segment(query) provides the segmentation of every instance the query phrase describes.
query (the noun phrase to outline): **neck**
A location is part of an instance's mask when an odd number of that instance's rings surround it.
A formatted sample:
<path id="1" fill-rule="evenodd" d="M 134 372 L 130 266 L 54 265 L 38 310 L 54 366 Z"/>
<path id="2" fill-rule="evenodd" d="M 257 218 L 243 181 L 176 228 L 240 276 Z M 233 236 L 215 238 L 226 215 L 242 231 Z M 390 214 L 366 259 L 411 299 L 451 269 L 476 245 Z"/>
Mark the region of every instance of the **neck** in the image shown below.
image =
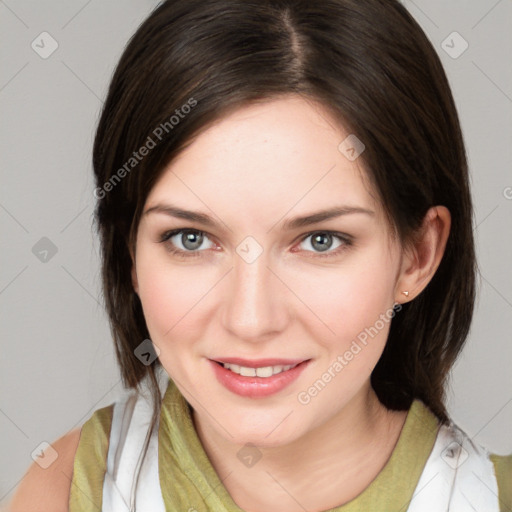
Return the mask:
<path id="1" fill-rule="evenodd" d="M 259 448 L 262 456 L 255 466 L 245 467 L 236 456 L 242 446 L 231 443 L 214 430 L 193 410 L 193 419 L 198 435 L 213 466 L 235 503 L 246 512 L 299 512 L 305 509 L 312 512 L 318 512 L 339 506 L 352 500 L 366 488 L 382 469 L 388 460 L 396 444 L 407 415 L 406 411 L 390 411 L 383 406 L 369 384 L 337 414 L 322 425 L 288 444 L 270 448 Z"/>

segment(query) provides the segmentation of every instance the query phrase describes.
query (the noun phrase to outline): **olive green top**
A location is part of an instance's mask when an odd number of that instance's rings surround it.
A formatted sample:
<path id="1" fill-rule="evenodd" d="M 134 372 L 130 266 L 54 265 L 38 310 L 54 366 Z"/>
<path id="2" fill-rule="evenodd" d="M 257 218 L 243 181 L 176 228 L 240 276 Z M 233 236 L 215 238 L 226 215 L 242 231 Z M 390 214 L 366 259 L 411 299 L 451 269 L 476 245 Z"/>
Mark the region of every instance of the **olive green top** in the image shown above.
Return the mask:
<path id="1" fill-rule="evenodd" d="M 231 512 L 244 512 L 232 499 L 212 465 L 194 428 L 190 407 L 173 382 L 170 381 L 163 399 L 158 435 L 159 445 L 158 455 L 160 484 L 165 505 L 167 511 L 194 509 L 198 512 L 225 510 Z M 387 463 L 367 488 L 351 501 L 326 512 L 375 512 L 406 511 L 427 460 L 434 445 L 439 426 L 437 418 L 421 401 L 415 400 L 412 404 L 396 445 Z M 70 512 L 101 511 L 103 481 L 105 473 L 113 404 L 95 411 L 82 427 L 80 440 L 75 458 L 70 497 Z M 491 455 L 498 481 L 500 512 L 512 512 L 512 455 L 505 456 Z"/>

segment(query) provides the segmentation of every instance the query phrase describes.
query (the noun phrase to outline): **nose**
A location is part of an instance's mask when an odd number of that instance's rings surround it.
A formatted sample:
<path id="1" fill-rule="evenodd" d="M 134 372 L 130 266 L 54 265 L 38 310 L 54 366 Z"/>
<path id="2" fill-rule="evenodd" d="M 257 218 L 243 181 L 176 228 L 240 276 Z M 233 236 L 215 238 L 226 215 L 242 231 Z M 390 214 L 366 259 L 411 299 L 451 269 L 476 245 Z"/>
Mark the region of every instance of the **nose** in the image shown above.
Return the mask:
<path id="1" fill-rule="evenodd" d="M 288 306 L 287 301 L 289 299 L 290 293 L 283 282 L 270 267 L 268 259 L 264 251 L 255 261 L 249 262 L 235 254 L 233 268 L 228 277 L 225 290 L 227 294 L 224 304 L 225 308 L 223 318 L 224 328 L 236 338 L 254 342 L 263 341 L 276 336 L 284 330 L 289 320 Z"/>

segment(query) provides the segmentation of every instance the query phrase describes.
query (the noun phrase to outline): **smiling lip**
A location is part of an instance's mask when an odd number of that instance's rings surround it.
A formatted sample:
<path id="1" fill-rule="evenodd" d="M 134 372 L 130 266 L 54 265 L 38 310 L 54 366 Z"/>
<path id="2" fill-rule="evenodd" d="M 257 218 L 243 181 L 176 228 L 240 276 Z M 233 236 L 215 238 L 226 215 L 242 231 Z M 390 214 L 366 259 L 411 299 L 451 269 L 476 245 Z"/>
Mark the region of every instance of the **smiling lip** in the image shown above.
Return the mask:
<path id="1" fill-rule="evenodd" d="M 218 381 L 228 390 L 240 396 L 250 398 L 261 398 L 269 396 L 279 392 L 296 380 L 311 360 L 273 359 L 247 360 L 239 358 L 224 358 L 222 362 L 231 364 L 235 364 L 252 368 L 258 368 L 267 366 L 290 365 L 297 365 L 290 369 L 274 375 L 270 377 L 249 377 L 240 375 L 224 367 L 220 361 L 214 360 L 208 361 Z"/>

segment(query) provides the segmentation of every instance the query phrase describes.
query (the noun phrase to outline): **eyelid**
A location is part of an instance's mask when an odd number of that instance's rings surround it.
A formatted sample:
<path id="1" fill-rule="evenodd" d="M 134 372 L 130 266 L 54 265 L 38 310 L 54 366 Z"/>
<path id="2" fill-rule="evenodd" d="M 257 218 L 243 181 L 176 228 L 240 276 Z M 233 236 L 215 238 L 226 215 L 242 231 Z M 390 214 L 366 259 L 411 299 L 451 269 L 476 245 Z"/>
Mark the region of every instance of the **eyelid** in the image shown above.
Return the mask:
<path id="1" fill-rule="evenodd" d="M 173 246 L 172 250 L 169 250 L 173 253 L 183 254 L 190 255 L 196 255 L 200 253 L 205 251 L 204 249 L 199 251 L 184 251 L 175 247 L 173 244 L 169 244 L 170 239 L 175 236 L 181 234 L 185 232 L 191 232 L 199 234 L 204 236 L 211 240 L 214 243 L 216 243 L 211 235 L 205 231 L 194 228 L 179 228 L 175 229 L 169 230 L 161 234 L 158 241 L 160 243 L 168 244 Z"/>
<path id="2" fill-rule="evenodd" d="M 348 248 L 353 245 L 353 241 L 354 237 L 345 233 L 338 232 L 333 230 L 323 229 L 316 229 L 309 232 L 299 237 L 299 243 L 303 242 L 308 238 L 317 233 L 326 234 L 338 238 L 341 242 L 341 244 L 333 250 L 328 250 L 324 252 L 303 251 L 312 255 L 313 256 L 308 256 L 317 259 L 320 258 L 339 257 L 341 253 L 345 251 Z"/>
<path id="3" fill-rule="evenodd" d="M 353 239 L 354 237 L 348 234 L 326 229 L 317 229 L 305 233 L 299 236 L 293 244 L 301 243 L 311 236 L 318 233 L 327 234 L 341 240 L 342 244 L 334 250 L 330 251 L 329 250 L 324 253 L 311 251 L 303 251 L 312 254 L 317 258 L 335 256 L 337 256 L 342 251 L 353 244 Z M 207 232 L 196 228 L 178 228 L 169 230 L 160 235 L 159 243 L 164 243 L 169 241 L 172 237 L 185 232 L 192 232 L 201 234 L 215 243 L 215 238 Z M 199 256 L 201 252 L 206 252 L 206 250 L 184 251 L 173 246 L 173 248 L 169 251 L 184 257 L 190 257 Z"/>

